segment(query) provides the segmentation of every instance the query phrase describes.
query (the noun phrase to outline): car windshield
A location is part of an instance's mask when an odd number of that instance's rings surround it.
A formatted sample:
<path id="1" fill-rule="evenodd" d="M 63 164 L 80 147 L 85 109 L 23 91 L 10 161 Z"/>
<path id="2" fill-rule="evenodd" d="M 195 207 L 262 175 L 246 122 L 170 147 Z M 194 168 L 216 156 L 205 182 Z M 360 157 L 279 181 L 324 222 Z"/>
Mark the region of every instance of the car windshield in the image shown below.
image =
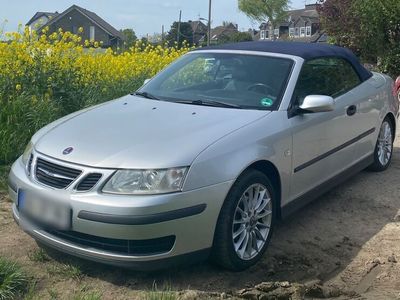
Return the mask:
<path id="1" fill-rule="evenodd" d="M 213 53 L 200 51 L 187 54 L 172 64 L 137 91 L 137 95 L 153 99 L 191 104 L 236 108 L 274 110 L 278 107 L 294 62 L 290 59 L 267 56 L 229 53 Z"/>

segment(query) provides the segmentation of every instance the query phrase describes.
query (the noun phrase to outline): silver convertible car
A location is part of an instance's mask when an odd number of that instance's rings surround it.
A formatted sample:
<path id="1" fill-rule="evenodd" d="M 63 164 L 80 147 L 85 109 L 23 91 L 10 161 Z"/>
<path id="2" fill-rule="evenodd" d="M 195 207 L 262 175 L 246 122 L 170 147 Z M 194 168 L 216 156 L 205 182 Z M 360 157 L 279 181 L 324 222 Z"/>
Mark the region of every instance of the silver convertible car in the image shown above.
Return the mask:
<path id="1" fill-rule="evenodd" d="M 361 170 L 384 171 L 391 162 L 399 105 L 392 93 L 393 81 L 387 76 L 367 71 L 350 51 L 343 48 L 327 45 L 286 42 L 248 42 L 194 50 L 179 59 L 142 86 L 136 93 L 74 113 L 46 126 L 33 136 L 25 152 L 14 164 L 9 176 L 9 192 L 14 202 L 12 210 L 16 222 L 41 245 L 94 261 L 140 269 L 155 269 L 210 257 L 217 263 L 230 270 L 242 270 L 254 264 L 261 258 L 269 243 L 276 222 Z"/>

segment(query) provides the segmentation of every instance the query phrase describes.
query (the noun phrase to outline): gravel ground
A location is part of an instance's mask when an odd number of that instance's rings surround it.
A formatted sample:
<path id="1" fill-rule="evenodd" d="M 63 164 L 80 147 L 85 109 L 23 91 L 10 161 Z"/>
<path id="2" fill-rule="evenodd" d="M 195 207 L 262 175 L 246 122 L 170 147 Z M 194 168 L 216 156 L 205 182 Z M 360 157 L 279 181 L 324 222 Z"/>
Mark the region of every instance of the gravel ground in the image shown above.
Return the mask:
<path id="1" fill-rule="evenodd" d="M 222 292 L 222 297 L 233 295 L 255 299 L 264 291 L 268 292 L 265 298 L 282 296 L 302 299 L 305 294 L 311 297 L 336 297 L 340 299 L 400 299 L 400 185 L 396 184 L 400 177 L 400 141 L 398 137 L 391 167 L 386 172 L 378 173 L 362 172 L 344 184 L 334 189 L 295 214 L 277 228 L 269 248 L 261 262 L 247 271 L 235 273 L 225 271 L 206 263 L 177 269 L 154 273 L 141 273 L 104 266 L 57 254 L 51 254 L 51 258 L 42 257 L 34 241 L 15 225 L 10 214 L 11 205 L 6 195 L 0 195 L 0 255 L 18 261 L 34 278 L 36 285 L 31 293 L 42 299 L 69 299 L 85 293 L 99 293 L 103 299 L 135 299 L 150 298 L 144 291 L 150 290 L 155 283 L 159 288 L 167 286 L 169 290 L 180 291 L 182 299 L 218 297 Z"/>

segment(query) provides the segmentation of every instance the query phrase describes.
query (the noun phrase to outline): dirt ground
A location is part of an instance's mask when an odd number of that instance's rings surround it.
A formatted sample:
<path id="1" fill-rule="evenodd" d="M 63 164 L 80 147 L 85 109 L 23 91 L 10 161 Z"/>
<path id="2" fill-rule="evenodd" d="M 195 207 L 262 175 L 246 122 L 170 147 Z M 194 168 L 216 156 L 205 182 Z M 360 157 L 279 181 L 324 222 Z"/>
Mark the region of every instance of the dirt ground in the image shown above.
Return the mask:
<path id="1" fill-rule="evenodd" d="M 338 299 L 400 299 L 400 183 L 400 137 L 398 137 L 392 165 L 386 172 L 378 173 L 362 172 L 344 184 L 334 189 L 298 212 L 290 219 L 279 225 L 275 232 L 269 248 L 260 263 L 248 270 L 240 273 L 234 273 L 222 270 L 207 263 L 155 273 L 143 273 L 114 268 L 54 254 L 50 260 L 35 257 L 38 248 L 33 240 L 19 229 L 12 219 L 10 212 L 11 205 L 6 195 L 0 196 L 0 255 L 18 261 L 37 282 L 31 294 L 41 298 L 56 299 L 54 298 L 69 299 L 79 294 L 92 291 L 99 292 L 103 299 L 135 299 L 150 298 L 141 292 L 151 289 L 154 283 L 159 287 L 167 286 L 173 291 L 192 290 L 216 292 L 207 296 L 218 295 L 224 297 L 243 289 L 252 287 L 263 282 L 288 282 L 295 284 L 319 281 L 323 288 L 334 288 L 336 292 L 326 296 L 338 296 Z M 199 293 L 187 292 L 183 298 L 195 298 Z M 63 264 L 75 266 L 78 270 L 74 273 L 75 269 L 61 268 Z"/>

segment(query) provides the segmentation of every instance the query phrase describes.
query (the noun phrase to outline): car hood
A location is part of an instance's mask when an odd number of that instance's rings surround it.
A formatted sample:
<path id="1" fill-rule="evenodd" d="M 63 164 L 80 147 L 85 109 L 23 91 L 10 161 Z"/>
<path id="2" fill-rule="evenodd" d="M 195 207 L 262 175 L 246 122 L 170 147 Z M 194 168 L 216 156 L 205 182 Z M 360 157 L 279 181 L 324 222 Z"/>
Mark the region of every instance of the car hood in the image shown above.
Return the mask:
<path id="1" fill-rule="evenodd" d="M 211 144 L 228 134 L 252 122 L 269 114 L 271 112 L 259 110 L 245 110 L 200 106 L 159 101 L 146 99 L 134 96 L 126 96 L 119 99 L 73 115 L 55 123 L 40 133 L 40 137 L 36 137 L 35 150 L 41 153 L 57 159 L 88 166 L 107 168 L 166 168 L 190 165 L 197 155 Z M 63 151 L 70 147 L 74 148 L 70 154 L 64 155 Z"/>

